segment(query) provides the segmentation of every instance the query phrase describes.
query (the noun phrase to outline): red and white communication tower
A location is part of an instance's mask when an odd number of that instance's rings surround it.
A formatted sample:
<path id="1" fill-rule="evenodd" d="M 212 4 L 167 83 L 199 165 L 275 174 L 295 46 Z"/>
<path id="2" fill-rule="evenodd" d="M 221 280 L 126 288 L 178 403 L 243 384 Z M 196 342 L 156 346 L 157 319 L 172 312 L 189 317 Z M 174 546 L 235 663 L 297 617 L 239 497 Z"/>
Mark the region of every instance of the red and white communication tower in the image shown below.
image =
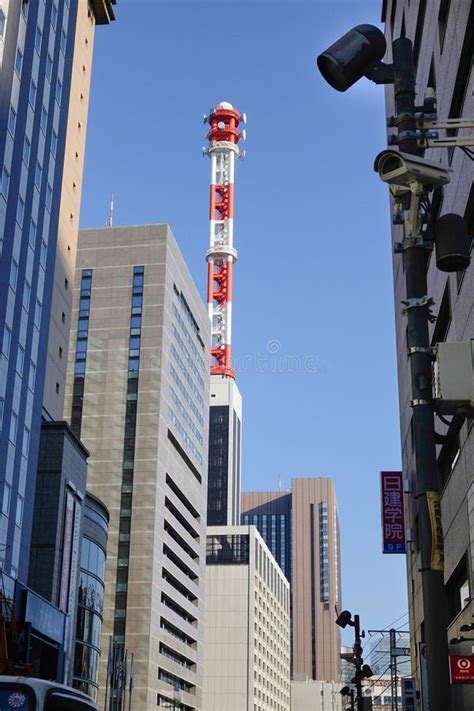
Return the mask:
<path id="1" fill-rule="evenodd" d="M 231 365 L 232 286 L 232 278 L 233 266 L 237 258 L 237 252 L 233 245 L 234 189 L 234 170 L 235 158 L 244 158 L 245 152 L 240 150 L 238 144 L 241 139 L 245 139 L 245 131 L 239 132 L 239 123 L 246 123 L 245 114 L 240 114 L 229 102 L 222 102 L 215 108 L 203 120 L 211 126 L 207 136 L 209 144 L 202 152 L 211 158 L 210 215 L 210 246 L 206 253 L 208 265 L 208 308 L 212 326 L 211 363 L 211 374 L 234 379 L 235 373 Z"/>

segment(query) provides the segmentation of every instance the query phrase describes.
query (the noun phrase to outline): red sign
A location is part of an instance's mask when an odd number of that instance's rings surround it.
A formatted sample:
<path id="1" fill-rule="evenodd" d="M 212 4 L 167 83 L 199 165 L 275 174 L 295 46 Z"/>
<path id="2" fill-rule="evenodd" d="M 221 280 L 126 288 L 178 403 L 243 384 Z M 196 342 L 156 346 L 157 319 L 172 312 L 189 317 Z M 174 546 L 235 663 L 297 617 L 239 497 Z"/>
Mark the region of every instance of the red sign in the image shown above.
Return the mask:
<path id="1" fill-rule="evenodd" d="M 381 472 L 381 491 L 382 521 L 383 553 L 406 553 L 403 494 L 403 479 L 402 472 Z"/>
<path id="2" fill-rule="evenodd" d="M 451 684 L 474 684 L 474 655 L 461 656 L 457 655 L 453 655 L 449 657 L 450 661 L 450 668 Z"/>

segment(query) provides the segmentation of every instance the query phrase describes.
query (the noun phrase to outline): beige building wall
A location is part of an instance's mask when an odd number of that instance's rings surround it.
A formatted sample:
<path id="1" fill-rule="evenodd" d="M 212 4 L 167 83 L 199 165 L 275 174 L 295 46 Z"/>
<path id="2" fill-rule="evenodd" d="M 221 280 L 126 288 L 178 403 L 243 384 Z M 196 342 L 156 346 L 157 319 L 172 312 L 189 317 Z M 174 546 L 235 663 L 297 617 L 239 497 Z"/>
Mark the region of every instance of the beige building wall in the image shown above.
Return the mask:
<path id="1" fill-rule="evenodd" d="M 255 526 L 214 526 L 207 529 L 205 638 L 204 649 L 204 680 L 203 711 L 290 711 L 290 601 L 289 584 Z"/>
<path id="2" fill-rule="evenodd" d="M 76 258 L 88 113 L 90 87 L 95 29 L 96 24 L 107 24 L 114 19 L 112 6 L 117 0 L 79 0 L 75 5 L 77 9 L 76 32 L 70 90 L 68 121 L 65 146 L 65 155 L 60 204 L 55 268 L 43 402 L 43 406 L 52 419 L 62 420 L 63 414 L 73 293 L 74 273 Z"/>
<path id="3" fill-rule="evenodd" d="M 148 711 L 175 701 L 184 709 L 201 709 L 205 533 L 206 517 L 210 325 L 206 310 L 168 226 L 148 226 L 86 230 L 80 232 L 74 293 L 71 346 L 75 352 L 82 269 L 92 269 L 87 355 L 82 404 L 81 440 L 90 452 L 87 488 L 104 502 L 110 513 L 101 647 L 99 708 L 104 702 L 108 640 L 111 635 L 135 656 L 133 708 Z M 144 277 L 133 472 L 133 477 L 125 479 L 124 442 L 127 404 L 134 399 L 129 387 L 129 347 L 131 327 L 133 271 L 136 265 L 144 265 Z M 73 402 L 75 362 L 72 356 L 69 361 L 65 415 L 69 419 Z M 172 398 L 172 387 L 186 407 L 187 415 L 195 424 L 200 443 Z M 203 384 L 192 391 L 187 375 L 197 385 L 198 372 Z M 178 372 L 182 391 L 171 375 Z M 126 518 L 129 522 L 128 529 L 122 525 Z M 182 360 L 182 369 L 173 352 Z"/>
<path id="4" fill-rule="evenodd" d="M 342 711 L 342 698 L 340 693 L 341 683 L 308 680 L 291 680 L 291 711 Z"/>
<path id="5" fill-rule="evenodd" d="M 327 478 L 300 478 L 292 480 L 290 492 L 246 492 L 242 494 L 242 519 L 258 526 L 261 532 L 263 515 L 267 517 L 267 542 L 272 548 L 271 517 L 276 516 L 277 533 L 280 529 L 280 522 L 284 519 L 287 530 L 285 535 L 288 548 L 286 567 L 291 584 L 292 602 L 292 676 L 302 675 L 310 679 L 324 681 L 340 681 L 340 633 L 335 621 L 335 605 L 341 606 L 340 556 L 339 529 L 336 495 L 333 479 Z M 278 561 L 282 565 L 280 545 L 277 539 Z"/>

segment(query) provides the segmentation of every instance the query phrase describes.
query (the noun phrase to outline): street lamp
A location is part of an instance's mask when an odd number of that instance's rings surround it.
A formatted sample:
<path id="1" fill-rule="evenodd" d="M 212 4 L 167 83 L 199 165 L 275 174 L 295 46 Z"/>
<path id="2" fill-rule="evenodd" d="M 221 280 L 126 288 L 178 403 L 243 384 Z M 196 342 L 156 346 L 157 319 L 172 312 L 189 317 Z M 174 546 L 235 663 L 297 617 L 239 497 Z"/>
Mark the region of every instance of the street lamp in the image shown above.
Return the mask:
<path id="1" fill-rule="evenodd" d="M 404 224 L 404 242 L 395 245 L 395 250 L 403 254 L 406 280 L 406 297 L 404 312 L 407 316 L 408 352 L 411 374 L 416 490 L 413 494 L 418 511 L 425 638 L 426 643 L 428 688 L 430 711 L 450 711 L 450 692 L 443 570 L 443 546 L 432 393 L 432 353 L 429 336 L 430 307 L 432 303 L 427 294 L 427 255 L 433 246 L 432 236 L 423 230 L 421 208 L 432 188 L 449 181 L 449 169 L 419 157 L 419 147 L 448 145 L 447 140 L 422 129 L 439 125 L 432 119 L 436 104 L 430 94 L 422 107 L 415 107 L 415 84 L 412 41 L 404 36 L 392 42 L 393 63 L 387 64 L 382 61 L 386 48 L 385 36 L 377 27 L 370 25 L 357 25 L 317 57 L 318 68 L 325 80 L 338 91 L 345 91 L 364 75 L 378 84 L 394 84 L 396 115 L 388 124 L 397 128 L 397 134 L 391 141 L 401 151 L 387 150 L 377 156 L 375 169 L 389 185 L 396 210 L 395 221 Z M 457 270 L 470 264 L 466 227 L 459 216 L 444 216 L 437 223 L 434 232 L 438 268 L 447 271 Z M 449 145 L 471 145 L 466 143 L 456 142 Z M 460 126 L 464 120 L 456 120 Z"/>

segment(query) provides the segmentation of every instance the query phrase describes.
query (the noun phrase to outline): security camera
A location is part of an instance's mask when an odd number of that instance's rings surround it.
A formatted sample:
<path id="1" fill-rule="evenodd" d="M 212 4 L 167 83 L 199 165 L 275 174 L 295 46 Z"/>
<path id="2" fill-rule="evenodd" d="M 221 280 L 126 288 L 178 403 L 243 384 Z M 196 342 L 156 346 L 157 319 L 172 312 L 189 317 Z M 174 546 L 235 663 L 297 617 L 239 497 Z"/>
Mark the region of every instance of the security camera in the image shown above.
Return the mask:
<path id="1" fill-rule="evenodd" d="M 410 187 L 414 182 L 422 186 L 426 190 L 432 190 L 437 187 L 445 184 L 449 182 L 451 169 L 441 165 L 439 163 L 425 159 L 415 155 L 407 154 L 394 150 L 387 149 L 381 152 L 377 156 L 374 163 L 374 169 L 383 181 L 391 185 Z"/>

